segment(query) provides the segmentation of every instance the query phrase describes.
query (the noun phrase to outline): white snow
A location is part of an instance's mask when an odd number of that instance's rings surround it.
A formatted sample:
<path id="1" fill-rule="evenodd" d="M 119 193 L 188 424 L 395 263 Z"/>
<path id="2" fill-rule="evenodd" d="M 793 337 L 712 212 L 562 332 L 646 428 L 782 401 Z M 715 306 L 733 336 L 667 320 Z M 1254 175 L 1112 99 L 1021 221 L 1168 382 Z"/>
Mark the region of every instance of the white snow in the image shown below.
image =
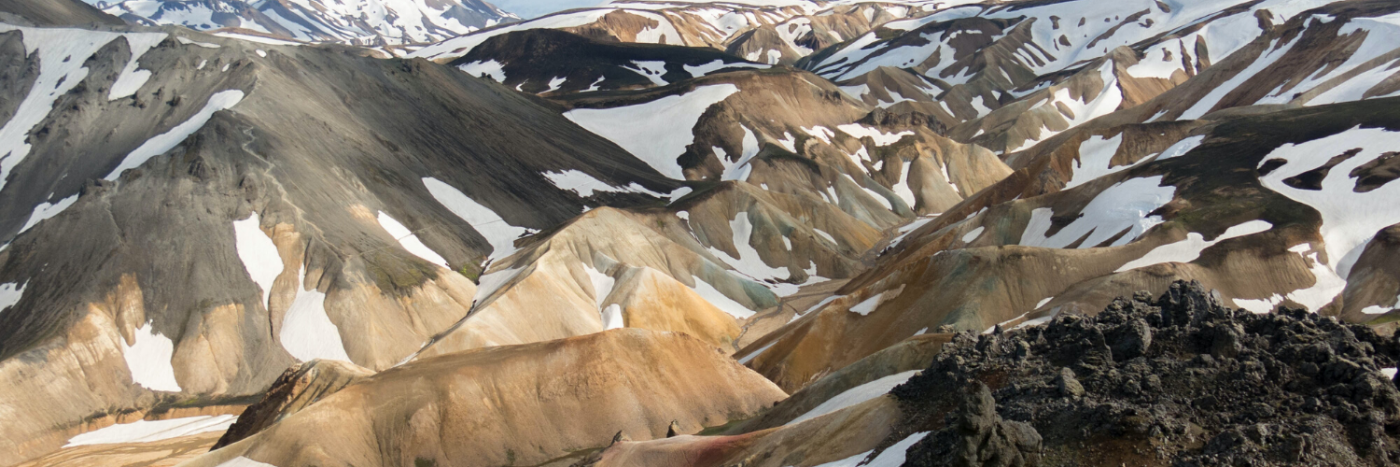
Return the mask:
<path id="1" fill-rule="evenodd" d="M 601 310 L 601 316 L 605 330 L 618 329 L 625 327 L 623 313 L 620 304 L 611 304 Z"/>
<path id="2" fill-rule="evenodd" d="M 1274 293 L 1270 298 L 1262 299 L 1246 299 L 1234 298 L 1233 300 L 1239 307 L 1256 314 L 1267 314 L 1272 312 L 1284 299 L 1284 297 Z"/>
<path id="3" fill-rule="evenodd" d="M 1400 183 L 1392 182 L 1365 193 L 1354 192 L 1355 182 L 1350 173 L 1358 167 L 1375 160 L 1400 146 L 1400 132 L 1357 127 L 1337 134 L 1298 144 L 1286 144 L 1277 148 L 1261 161 L 1261 166 L 1271 159 L 1281 159 L 1288 162 L 1260 179 L 1264 186 L 1316 210 L 1321 214 L 1322 224 L 1319 230 L 1322 236 L 1326 262 L 1316 262 L 1312 269 L 1319 283 L 1307 292 L 1296 291 L 1288 296 L 1315 311 L 1316 307 L 1329 302 L 1340 290 L 1336 283 L 1344 284 L 1352 266 L 1366 245 L 1380 229 L 1400 222 L 1400 205 L 1394 202 L 1400 195 Z M 1287 185 L 1282 181 L 1323 165 L 1332 158 L 1351 148 L 1362 149 L 1356 155 L 1334 166 L 1322 181 L 1320 190 L 1299 189 Z M 1305 249 L 1295 251 L 1316 261 L 1321 257 L 1315 252 L 1308 256 Z M 1307 297 L 1308 303 L 1294 298 L 1295 293 Z"/>
<path id="4" fill-rule="evenodd" d="M 1318 252 L 1312 249 L 1309 244 L 1303 243 L 1288 250 L 1303 256 L 1315 278 L 1315 284 L 1308 288 L 1296 290 L 1287 294 L 1287 298 L 1315 312 L 1328 304 L 1345 289 L 1346 283 L 1345 279 L 1336 273 L 1335 269 L 1318 258 Z"/>
<path id="5" fill-rule="evenodd" d="M 1397 367 L 1389 367 L 1381 369 L 1381 373 L 1388 379 L 1393 379 L 1397 373 Z"/>
<path id="6" fill-rule="evenodd" d="M 215 112 L 231 108 L 242 100 L 244 96 L 244 92 L 240 90 L 227 90 L 213 94 L 203 108 L 188 120 L 180 124 L 163 134 L 152 137 L 125 157 L 119 166 L 106 176 L 106 180 L 115 180 L 125 170 L 138 167 L 153 157 L 168 152 L 206 124 Z"/>
<path id="7" fill-rule="evenodd" d="M 1103 176 L 1121 171 L 1129 168 L 1133 165 L 1126 165 L 1112 166 L 1112 159 L 1120 147 L 1122 140 L 1121 133 L 1110 138 L 1094 135 L 1082 142 L 1079 148 L 1079 155 L 1074 167 L 1071 180 L 1066 183 L 1064 189 L 1073 188 Z"/>
<path id="8" fill-rule="evenodd" d="M 666 61 L 634 61 L 631 63 L 636 67 L 623 67 L 637 73 L 648 79 L 656 86 L 665 86 L 669 83 L 660 77 L 666 73 Z"/>
<path id="9" fill-rule="evenodd" d="M 26 284 L 8 283 L 0 284 L 0 312 L 4 311 L 8 308 L 16 304 L 21 300 L 23 293 Z"/>
<path id="10" fill-rule="evenodd" d="M 567 81 L 567 77 L 556 77 L 552 78 L 549 84 L 549 88 L 545 91 L 543 91 L 547 93 L 556 91 L 560 89 Z"/>
<path id="11" fill-rule="evenodd" d="M 986 227 L 980 226 L 965 234 L 961 239 L 965 243 L 970 243 L 977 239 L 984 231 Z"/>
<path id="12" fill-rule="evenodd" d="M 381 226 L 391 237 L 395 238 L 402 247 L 409 252 L 430 263 L 450 268 L 447 261 L 427 246 L 409 229 L 383 211 L 378 214 L 378 221 Z"/>
<path id="13" fill-rule="evenodd" d="M 814 228 L 813 231 L 816 234 L 829 242 L 834 245 L 840 245 L 833 236 L 823 230 Z"/>
<path id="14" fill-rule="evenodd" d="M 868 136 L 872 138 L 877 146 L 887 146 L 895 143 L 902 139 L 904 136 L 913 135 L 913 131 L 903 131 L 896 133 L 884 133 L 878 129 L 869 127 L 859 124 L 846 124 L 836 127 L 841 131 L 855 138 L 860 138 Z"/>
<path id="15" fill-rule="evenodd" d="M 590 280 L 596 305 L 600 310 L 604 308 L 605 299 L 610 295 L 615 285 L 615 279 L 601 272 L 589 265 L 585 264 L 584 269 Z"/>
<path id="16" fill-rule="evenodd" d="M 882 292 L 866 299 L 859 303 L 849 308 L 849 311 L 859 314 L 863 316 L 867 316 L 877 308 L 881 304 L 884 293 Z"/>
<path id="17" fill-rule="evenodd" d="M 734 258 L 729 254 L 712 246 L 708 248 L 712 255 L 729 265 L 742 274 L 756 280 L 772 279 L 781 281 L 789 278 L 790 274 L 787 268 L 771 267 L 764 262 L 757 250 L 750 245 L 753 229 L 748 217 L 748 213 L 741 211 L 729 223 L 732 234 L 733 245 L 740 256 Z"/>
<path id="18" fill-rule="evenodd" d="M 874 450 L 868 451 L 848 458 L 819 465 L 815 467 L 899 467 L 903 465 L 906 459 L 906 455 L 909 448 L 929 434 L 929 432 L 918 432 L 888 447 L 867 463 L 861 462 L 873 454 Z"/>
<path id="19" fill-rule="evenodd" d="M 262 49 L 258 49 L 254 51 L 261 57 L 265 58 L 267 55 L 266 51 Z"/>
<path id="20" fill-rule="evenodd" d="M 499 270 L 484 274 L 478 280 L 478 286 L 477 291 L 474 297 L 474 302 L 480 304 L 482 300 L 488 298 L 498 290 L 508 284 L 524 271 L 524 267 L 518 267 Z"/>
<path id="21" fill-rule="evenodd" d="M 454 187 L 432 177 L 424 177 L 422 181 L 432 196 L 441 204 L 454 214 L 468 223 L 494 247 L 490 259 L 494 260 L 506 257 L 515 252 L 514 241 L 527 233 L 527 229 L 510 225 L 491 209 L 478 203 Z"/>
<path id="22" fill-rule="evenodd" d="M 721 69 L 746 68 L 765 69 L 770 67 L 770 65 L 753 63 L 739 62 L 725 63 L 722 59 L 717 59 L 712 62 L 695 66 L 689 65 L 684 65 L 683 68 L 695 78 L 705 76 Z"/>
<path id="23" fill-rule="evenodd" d="M 236 252 L 250 278 L 260 287 L 263 296 L 262 303 L 267 307 L 275 280 L 284 268 L 283 262 L 272 239 L 260 229 L 260 217 L 255 211 L 249 218 L 233 222 Z"/>
<path id="24" fill-rule="evenodd" d="M 51 204 L 46 202 L 36 205 L 25 224 L 17 233 L 23 233 L 35 225 L 42 221 L 56 216 L 77 201 L 79 195 L 75 194 Z"/>
<path id="25" fill-rule="evenodd" d="M 1234 238 L 1269 231 L 1273 226 L 1270 222 L 1259 220 L 1254 220 L 1228 228 L 1222 235 L 1211 241 L 1206 241 L 1202 235 L 1196 232 L 1189 232 L 1187 239 L 1169 244 L 1158 246 L 1137 260 L 1131 261 L 1114 271 L 1119 272 L 1165 263 L 1189 263 L 1199 258 L 1201 252 L 1220 242 Z"/>
<path id="26" fill-rule="evenodd" d="M 921 371 L 914 370 L 883 377 L 849 389 L 835 396 L 784 425 L 793 425 L 853 406 L 857 405 L 886 394 L 895 387 L 905 382 Z"/>
<path id="27" fill-rule="evenodd" d="M 1134 240 L 1147 230 L 1163 221 L 1159 216 L 1149 216 L 1147 214 L 1172 201 L 1175 190 L 1174 186 L 1160 186 L 1163 176 L 1127 179 L 1101 192 L 1083 208 L 1082 215 L 1050 237 L 1045 236 L 1050 229 L 1053 212 L 1052 208 L 1038 208 L 1034 210 L 1020 241 L 1020 245 L 1053 248 L 1064 248 L 1082 237 L 1086 239 L 1077 246 L 1082 249 L 1097 246 L 1125 230 L 1129 230 L 1109 246 L 1122 246 Z"/>
<path id="28" fill-rule="evenodd" d="M 1262 54 L 1246 68 L 1236 74 L 1227 81 L 1212 89 L 1212 91 L 1198 101 L 1177 119 L 1181 120 L 1198 119 L 1211 110 L 1227 95 L 1243 84 L 1247 80 L 1253 77 L 1271 65 L 1290 50 L 1293 43 L 1279 45 L 1275 39 Z"/>
<path id="29" fill-rule="evenodd" d="M 694 140 L 693 129 L 707 108 L 739 92 L 739 88 L 731 83 L 699 87 L 685 94 L 670 96 L 646 103 L 636 105 L 604 109 L 575 109 L 564 114 L 567 118 L 586 129 L 614 142 L 665 176 L 679 180 L 685 179 L 683 172 L 676 160 Z"/>
<path id="30" fill-rule="evenodd" d="M 343 343 L 338 327 L 330 320 L 324 305 L 326 294 L 316 289 L 309 283 L 303 287 L 299 287 L 297 295 L 284 316 L 279 334 L 279 340 L 285 350 L 295 358 L 302 361 L 318 359 L 351 362 Z M 305 273 L 304 268 L 298 275 L 298 279 L 304 281 Z"/>
<path id="31" fill-rule="evenodd" d="M 1368 306 L 1361 311 L 1366 314 L 1383 314 L 1395 309 L 1400 309 L 1400 297 L 1397 297 L 1396 303 L 1388 307 L 1379 305 Z M 0 309 L 3 309 L 3 299 L 0 299 Z M 0 295 L 3 295 L 3 286 L 0 286 Z"/>
<path id="32" fill-rule="evenodd" d="M 134 95 L 148 80 L 152 73 L 148 70 L 138 70 L 138 60 L 143 54 L 168 37 L 167 33 L 133 33 L 125 36 L 131 50 L 131 56 L 128 62 L 110 89 L 109 100 L 114 100 Z"/>
<path id="33" fill-rule="evenodd" d="M 1165 150 L 1153 160 L 1165 160 L 1181 156 L 1193 150 L 1201 144 L 1205 137 L 1206 136 L 1195 136 L 1182 139 Z"/>
<path id="34" fill-rule="evenodd" d="M 1151 78 L 1170 79 L 1174 72 L 1181 69 L 1180 60 L 1175 56 L 1170 48 L 1163 47 L 1154 49 L 1138 63 L 1127 68 L 1127 74 L 1135 78 Z M 1167 59 L 1168 55 L 1173 59 Z"/>
<path id="35" fill-rule="evenodd" d="M 193 45 L 198 46 L 204 48 L 215 49 L 222 48 L 218 44 L 196 41 L 183 36 L 176 36 L 177 41 L 182 44 L 187 45 Z"/>
<path id="36" fill-rule="evenodd" d="M 118 424 L 78 435 L 70 438 L 64 448 L 89 445 L 128 443 L 147 443 L 203 433 L 226 431 L 238 418 L 233 415 L 219 415 L 215 416 L 200 416 L 151 421 L 141 420 L 132 423 Z"/>
<path id="37" fill-rule="evenodd" d="M 1033 309 L 1038 309 L 1044 306 L 1054 299 L 1054 297 L 1053 296 L 1042 299 L 1038 302 Z"/>
<path id="38" fill-rule="evenodd" d="M 465 64 L 458 66 L 459 70 L 478 78 L 485 76 L 489 76 L 500 84 L 506 82 L 506 75 L 503 69 L 503 65 L 495 60 L 488 61 L 478 61 Z"/>
<path id="39" fill-rule="evenodd" d="M 635 193 L 647 194 L 657 197 L 668 197 L 666 195 L 649 190 L 634 182 L 625 187 L 618 187 L 605 183 L 582 171 L 570 169 L 560 172 L 544 172 L 542 175 L 549 179 L 552 184 L 563 190 L 572 191 L 584 198 L 592 196 L 594 192 Z"/>
<path id="40" fill-rule="evenodd" d="M 183 390 L 177 381 L 172 364 L 174 345 L 170 338 L 156 333 L 151 323 L 149 322 L 134 330 L 134 344 L 128 346 L 125 340 L 119 338 L 123 356 L 131 375 L 133 382 L 148 389 L 156 391 L 179 392 Z"/>
<path id="41" fill-rule="evenodd" d="M 738 360 L 738 363 L 741 365 L 747 364 L 755 358 L 760 355 L 767 350 L 775 345 L 779 341 L 775 340 L 774 341 L 743 357 Z"/>
<path id="42" fill-rule="evenodd" d="M 215 467 L 278 467 L 271 464 L 269 464 L 252 460 L 245 457 L 239 456 L 218 465 Z"/>
<path id="43" fill-rule="evenodd" d="M 691 288 L 702 298 L 722 311 L 738 319 L 748 318 L 755 312 L 725 295 L 708 283 L 702 280 L 698 277 L 694 277 L 695 286 Z"/>
<path id="44" fill-rule="evenodd" d="M 804 311 L 798 314 L 798 316 L 805 316 L 815 311 L 821 310 L 827 305 L 831 303 L 840 298 L 845 297 L 842 295 L 834 295 L 826 298 L 821 301 L 815 305 Z"/>
<path id="45" fill-rule="evenodd" d="M 721 175 L 721 181 L 727 181 L 734 180 L 745 181 L 752 171 L 751 160 L 759 151 L 758 141 L 753 132 L 741 124 L 740 127 L 744 133 L 742 140 L 742 153 L 738 161 L 730 161 L 723 149 L 718 147 L 713 148 L 717 158 L 724 169 Z"/>

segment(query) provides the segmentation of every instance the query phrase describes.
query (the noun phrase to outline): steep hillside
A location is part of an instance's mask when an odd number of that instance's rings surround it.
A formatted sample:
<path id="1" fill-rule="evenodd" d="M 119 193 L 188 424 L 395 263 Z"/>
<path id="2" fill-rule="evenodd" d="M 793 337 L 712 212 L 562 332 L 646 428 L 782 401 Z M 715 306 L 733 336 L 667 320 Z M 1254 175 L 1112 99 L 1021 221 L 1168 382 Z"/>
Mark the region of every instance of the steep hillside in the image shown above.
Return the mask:
<path id="1" fill-rule="evenodd" d="M 6 464 L 55 446 L 80 431 L 112 422 L 108 414 L 142 411 L 181 401 L 203 405 L 260 392 L 293 361 L 321 358 L 345 360 L 376 369 L 391 367 L 467 314 L 475 297 L 474 279 L 490 258 L 508 256 L 518 236 L 564 223 L 590 206 L 650 204 L 677 186 L 624 152 L 529 99 L 427 61 L 373 60 L 333 48 L 275 47 L 169 30 L 122 33 L 3 26 L 0 41 L 9 93 L 0 140 L 0 240 L 0 405 L 15 417 L 0 428 Z M 594 183 L 587 193 L 556 187 L 549 173 L 569 173 Z"/>

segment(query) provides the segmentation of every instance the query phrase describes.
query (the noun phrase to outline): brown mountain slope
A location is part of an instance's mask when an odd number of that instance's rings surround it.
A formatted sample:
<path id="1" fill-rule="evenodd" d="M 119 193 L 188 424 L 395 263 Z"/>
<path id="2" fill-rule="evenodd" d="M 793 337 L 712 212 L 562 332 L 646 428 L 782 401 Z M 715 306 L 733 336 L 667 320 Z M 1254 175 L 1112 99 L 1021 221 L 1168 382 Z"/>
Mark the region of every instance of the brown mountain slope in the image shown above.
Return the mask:
<path id="1" fill-rule="evenodd" d="M 685 335 L 637 330 L 615 330 L 576 338 L 519 346 L 505 346 L 425 359 L 383 372 L 346 388 L 286 418 L 258 434 L 189 463 L 189 467 L 214 466 L 238 456 L 275 465 L 346 465 L 377 466 L 458 465 L 462 466 L 535 465 L 609 444 L 615 433 L 637 440 L 663 438 L 674 419 L 687 432 L 747 415 L 785 397 L 775 386 L 698 340 Z"/>

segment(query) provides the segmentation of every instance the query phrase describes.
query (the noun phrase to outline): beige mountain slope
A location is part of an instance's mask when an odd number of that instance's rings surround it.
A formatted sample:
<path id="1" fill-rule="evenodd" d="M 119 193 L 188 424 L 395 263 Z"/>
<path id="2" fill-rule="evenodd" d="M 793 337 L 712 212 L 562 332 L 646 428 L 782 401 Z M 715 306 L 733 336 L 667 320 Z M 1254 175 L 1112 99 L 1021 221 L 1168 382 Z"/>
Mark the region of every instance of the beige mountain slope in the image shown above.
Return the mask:
<path id="1" fill-rule="evenodd" d="M 240 457 L 276 465 L 358 465 L 362 466 L 459 465 L 534 465 L 579 455 L 579 451 L 606 446 L 616 433 L 637 441 L 664 437 L 674 419 L 685 432 L 747 416 L 785 397 L 785 393 L 700 340 L 682 334 L 636 330 L 614 330 L 581 337 L 520 346 L 504 346 L 424 359 L 381 373 L 336 392 L 248 438 L 186 464 L 191 467 L 212 466 Z"/>
<path id="2" fill-rule="evenodd" d="M 632 212 L 606 208 L 595 209 L 539 239 L 526 244 L 518 254 L 494 264 L 482 280 L 483 286 L 471 314 L 452 330 L 435 339 L 419 355 L 438 355 L 480 347 L 543 341 L 625 327 L 684 332 L 733 352 L 743 318 L 775 306 L 782 296 L 791 295 L 803 284 L 853 276 L 863 269 L 853 257 L 874 245 L 878 232 L 828 204 L 763 191 L 746 184 L 729 182 L 679 201 L 667 209 Z M 837 232 L 830 242 L 814 230 Z"/>
<path id="3" fill-rule="evenodd" d="M 808 73 L 779 68 L 768 70 L 742 70 L 703 77 L 656 89 L 623 93 L 588 93 L 554 98 L 569 107 L 566 117 L 659 165 L 674 160 L 685 179 L 700 181 L 740 180 L 775 192 L 809 197 L 836 205 L 849 214 L 874 227 L 885 230 L 918 213 L 938 213 L 1011 173 L 991 152 L 976 146 L 959 144 L 922 125 L 885 124 L 868 120 L 871 108 L 844 95 L 833 85 Z M 695 125 L 689 129 L 679 126 L 656 129 L 690 142 L 683 147 L 663 152 L 627 132 L 625 112 L 643 112 L 662 99 L 686 102 L 696 98 Z M 725 95 L 716 101 L 700 101 L 702 95 Z"/>
<path id="4" fill-rule="evenodd" d="M 68 448 L 17 465 L 17 467 L 96 467 L 107 466 L 172 467 L 206 454 L 222 434 L 215 432 L 187 436 L 159 441 L 116 444 L 106 444 Z"/>
<path id="5" fill-rule="evenodd" d="M 814 466 L 834 462 L 838 465 L 854 465 L 868 457 L 899 456 L 908 446 L 883 446 L 905 417 L 892 398 L 884 394 L 923 369 L 952 337 L 948 334 L 925 334 L 908 339 L 852 364 L 794 393 L 789 398 L 756 416 L 716 429 L 706 430 L 701 436 L 681 436 L 660 440 L 618 443 L 584 460 L 581 466 L 639 466 L 660 465 L 693 467 L 742 465 L 763 466 Z M 872 465 L 900 465 L 885 458 L 885 462 Z"/>

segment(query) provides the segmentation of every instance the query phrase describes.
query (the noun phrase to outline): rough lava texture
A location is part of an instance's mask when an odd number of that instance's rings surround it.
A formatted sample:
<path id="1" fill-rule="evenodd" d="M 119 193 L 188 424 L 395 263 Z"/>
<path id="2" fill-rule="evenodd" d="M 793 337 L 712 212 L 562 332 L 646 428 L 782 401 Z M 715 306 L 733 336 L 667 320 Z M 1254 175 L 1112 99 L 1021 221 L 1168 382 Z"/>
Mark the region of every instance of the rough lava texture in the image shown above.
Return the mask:
<path id="1" fill-rule="evenodd" d="M 935 431 L 909 449 L 907 465 L 1029 465 L 1038 451 L 1041 465 L 1389 465 L 1400 460 L 1395 430 L 1400 422 L 1400 391 L 1380 370 L 1394 366 L 1400 349 L 1394 338 L 1379 336 L 1371 328 L 1284 307 L 1264 315 L 1224 307 L 1219 297 L 1198 283 L 1178 281 L 1155 302 L 1146 293 L 1116 300 L 1097 316 L 1062 315 L 1047 325 L 981 335 L 962 333 L 945 346 L 928 370 L 893 390 L 908 420 L 889 440 L 899 440 L 913 432 Z M 995 399 L 996 415 L 987 413 Z M 975 450 L 968 442 L 981 439 Z"/>

